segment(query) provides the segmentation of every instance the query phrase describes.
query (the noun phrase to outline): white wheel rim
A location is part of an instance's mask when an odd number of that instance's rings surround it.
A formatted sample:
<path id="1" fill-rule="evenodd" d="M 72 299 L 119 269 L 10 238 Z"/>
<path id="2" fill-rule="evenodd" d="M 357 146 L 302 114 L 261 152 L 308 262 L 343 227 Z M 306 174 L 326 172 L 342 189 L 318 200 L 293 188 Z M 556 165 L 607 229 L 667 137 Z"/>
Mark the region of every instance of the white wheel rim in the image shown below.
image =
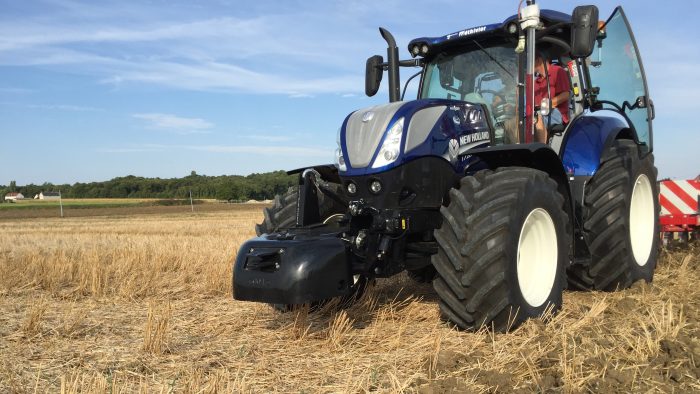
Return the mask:
<path id="1" fill-rule="evenodd" d="M 552 219 L 548 212 L 541 208 L 536 208 L 528 215 L 521 228 L 518 245 L 517 268 L 518 283 L 523 297 L 527 303 L 534 307 L 541 306 L 547 299 L 553 287 L 557 271 L 558 259 L 558 247 L 556 230 Z"/>
<path id="2" fill-rule="evenodd" d="M 639 266 L 643 266 L 647 264 L 653 242 L 654 232 L 654 199 L 650 181 L 646 175 L 642 174 L 636 179 L 632 193 L 630 207 L 629 228 L 632 250 L 635 261 Z"/>

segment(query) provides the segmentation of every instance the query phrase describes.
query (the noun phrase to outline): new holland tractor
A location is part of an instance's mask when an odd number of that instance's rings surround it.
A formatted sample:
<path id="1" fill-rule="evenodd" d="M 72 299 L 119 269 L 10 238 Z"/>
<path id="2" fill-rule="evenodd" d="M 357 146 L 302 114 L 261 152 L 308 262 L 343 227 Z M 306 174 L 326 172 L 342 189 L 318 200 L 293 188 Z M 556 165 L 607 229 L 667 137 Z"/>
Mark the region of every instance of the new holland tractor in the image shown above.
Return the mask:
<path id="1" fill-rule="evenodd" d="M 257 237 L 241 245 L 232 271 L 234 299 L 268 303 L 283 311 L 301 304 L 317 305 L 335 297 L 349 303 L 362 293 L 368 282 L 407 271 L 414 280 L 433 283 L 443 318 L 461 328 L 507 331 L 529 318 L 552 314 L 561 309 L 564 288 L 612 291 L 628 287 L 637 280 L 652 281 L 658 253 L 658 193 L 653 154 L 652 123 L 654 111 L 637 45 L 624 12 L 619 6 L 605 22 L 600 21 L 596 6 L 577 6 L 571 15 L 540 8 L 534 0 L 501 23 L 482 25 L 438 37 L 415 38 L 407 45 L 411 59 L 400 61 L 394 37 L 384 28 L 379 30 L 388 45 L 387 58 L 372 56 L 366 62 L 366 94 L 373 96 L 387 72 L 390 103 L 350 112 L 339 129 L 334 163 L 289 171 L 299 176 L 299 184 L 274 200 L 274 206 L 264 209 L 264 221 L 256 227 Z M 420 82 L 416 100 L 402 100 L 398 67 L 419 67 Z M 555 67 L 566 79 L 567 92 L 553 103 L 562 86 L 553 79 Z M 555 107 L 567 113 L 561 124 L 552 122 Z"/>

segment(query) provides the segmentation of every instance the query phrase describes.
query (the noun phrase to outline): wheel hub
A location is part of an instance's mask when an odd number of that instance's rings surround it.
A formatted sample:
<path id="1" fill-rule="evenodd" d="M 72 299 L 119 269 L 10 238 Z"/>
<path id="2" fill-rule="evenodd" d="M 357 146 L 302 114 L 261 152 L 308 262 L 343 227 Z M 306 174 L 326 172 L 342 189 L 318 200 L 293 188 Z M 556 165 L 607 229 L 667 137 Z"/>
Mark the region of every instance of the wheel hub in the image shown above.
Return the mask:
<path id="1" fill-rule="evenodd" d="M 654 232 L 654 199 L 651 184 L 647 176 L 642 173 L 636 180 L 633 188 L 630 205 L 629 218 L 629 228 L 631 245 L 635 261 L 639 266 L 643 266 L 647 264 L 653 242 Z"/>
<path id="2" fill-rule="evenodd" d="M 542 305 L 547 299 L 553 287 L 557 271 L 558 259 L 558 247 L 556 230 L 552 219 L 548 212 L 541 208 L 536 208 L 530 212 L 522 226 L 518 244 L 517 269 L 518 283 L 523 297 L 527 303 L 534 307 Z"/>

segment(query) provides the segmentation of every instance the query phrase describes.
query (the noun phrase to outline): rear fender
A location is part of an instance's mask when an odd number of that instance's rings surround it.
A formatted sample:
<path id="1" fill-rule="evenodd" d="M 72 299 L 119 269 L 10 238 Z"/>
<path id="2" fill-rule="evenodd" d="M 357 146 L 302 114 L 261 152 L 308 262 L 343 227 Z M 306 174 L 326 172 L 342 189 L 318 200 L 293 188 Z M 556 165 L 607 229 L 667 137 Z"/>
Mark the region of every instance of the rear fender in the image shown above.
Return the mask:
<path id="1" fill-rule="evenodd" d="M 560 152 L 561 161 L 566 172 L 570 176 L 594 176 L 601 164 L 606 160 L 605 154 L 617 139 L 629 139 L 639 143 L 634 129 L 629 127 L 625 120 L 611 116 L 597 115 L 589 115 L 576 118 L 566 131 Z"/>

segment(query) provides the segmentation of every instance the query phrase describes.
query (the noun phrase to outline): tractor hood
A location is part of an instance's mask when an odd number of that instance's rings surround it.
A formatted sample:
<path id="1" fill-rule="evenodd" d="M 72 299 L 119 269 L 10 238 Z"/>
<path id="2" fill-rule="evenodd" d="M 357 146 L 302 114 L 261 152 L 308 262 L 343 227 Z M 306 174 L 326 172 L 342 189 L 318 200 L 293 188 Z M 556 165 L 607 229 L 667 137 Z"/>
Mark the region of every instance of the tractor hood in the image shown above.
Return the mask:
<path id="1" fill-rule="evenodd" d="M 428 156 L 439 156 L 458 167 L 459 159 L 466 150 L 489 143 L 493 137 L 484 107 L 480 104 L 474 104 L 461 101 L 438 99 L 424 99 L 407 102 L 400 101 L 358 110 L 347 116 L 339 132 L 338 141 L 339 146 L 336 152 L 336 163 L 342 175 L 363 175 L 377 173 L 396 167 L 416 158 Z"/>

